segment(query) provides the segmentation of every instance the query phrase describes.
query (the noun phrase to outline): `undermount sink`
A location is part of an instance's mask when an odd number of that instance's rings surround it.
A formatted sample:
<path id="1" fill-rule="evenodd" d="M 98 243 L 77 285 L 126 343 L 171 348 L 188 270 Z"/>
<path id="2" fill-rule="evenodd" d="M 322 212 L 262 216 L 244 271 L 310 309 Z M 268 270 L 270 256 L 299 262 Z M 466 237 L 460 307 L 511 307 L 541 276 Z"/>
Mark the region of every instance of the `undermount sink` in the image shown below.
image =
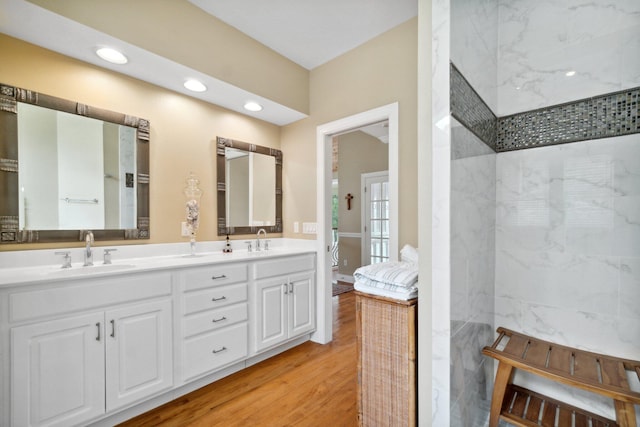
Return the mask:
<path id="1" fill-rule="evenodd" d="M 61 268 L 51 271 L 46 272 L 45 274 L 60 277 L 60 276 L 67 277 L 88 275 L 100 273 L 104 273 L 123 270 L 129 269 L 135 267 L 133 264 L 100 264 L 92 266 L 83 267 L 85 266 L 66 268 Z"/>

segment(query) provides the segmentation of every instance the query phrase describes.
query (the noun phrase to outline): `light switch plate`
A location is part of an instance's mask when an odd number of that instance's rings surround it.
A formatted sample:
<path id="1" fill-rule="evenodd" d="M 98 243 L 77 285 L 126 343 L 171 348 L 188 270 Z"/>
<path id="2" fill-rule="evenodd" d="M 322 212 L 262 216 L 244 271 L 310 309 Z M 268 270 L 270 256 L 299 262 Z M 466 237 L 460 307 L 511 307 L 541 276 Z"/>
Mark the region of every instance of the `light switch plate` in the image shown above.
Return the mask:
<path id="1" fill-rule="evenodd" d="M 293 223 L 293 232 L 295 233 L 299 233 L 299 221 L 298 223 L 297 221 Z"/>
<path id="2" fill-rule="evenodd" d="M 317 223 L 309 223 L 303 222 L 303 234 L 316 234 L 317 232 Z"/>

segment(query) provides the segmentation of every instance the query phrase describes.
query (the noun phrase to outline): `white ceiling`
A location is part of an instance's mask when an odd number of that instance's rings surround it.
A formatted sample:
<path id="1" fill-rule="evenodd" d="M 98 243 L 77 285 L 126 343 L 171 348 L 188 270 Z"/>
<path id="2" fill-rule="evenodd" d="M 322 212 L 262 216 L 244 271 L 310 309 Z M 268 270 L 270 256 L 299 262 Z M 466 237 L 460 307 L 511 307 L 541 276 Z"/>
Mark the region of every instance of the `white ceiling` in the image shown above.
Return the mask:
<path id="1" fill-rule="evenodd" d="M 193 4 L 302 66 L 308 69 L 312 69 L 346 52 L 416 16 L 418 7 L 418 0 L 218 0 L 188 0 Z"/>
<path id="2" fill-rule="evenodd" d="M 80 60 L 130 76 L 247 115 L 282 126 L 304 118 L 305 114 L 217 79 L 66 18 L 24 0 L 0 0 L 0 32 Z M 417 0 L 188 0 L 304 67 L 311 68 L 330 60 L 409 19 L 417 14 Z M 106 45 L 122 49 L 131 61 L 124 66 L 109 64 L 98 58 L 94 51 L 95 46 Z M 188 78 L 198 78 L 210 89 L 202 93 L 189 92 L 181 84 Z M 264 106 L 263 110 L 254 114 L 241 108 L 247 100 L 255 100 Z"/>

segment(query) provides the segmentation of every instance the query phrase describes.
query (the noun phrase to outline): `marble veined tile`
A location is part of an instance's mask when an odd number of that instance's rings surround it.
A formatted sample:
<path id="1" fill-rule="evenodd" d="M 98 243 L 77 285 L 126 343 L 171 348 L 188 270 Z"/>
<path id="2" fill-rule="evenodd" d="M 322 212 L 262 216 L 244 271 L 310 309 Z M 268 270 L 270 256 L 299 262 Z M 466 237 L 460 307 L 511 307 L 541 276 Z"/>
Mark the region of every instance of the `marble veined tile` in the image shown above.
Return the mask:
<path id="1" fill-rule="evenodd" d="M 639 42 L 640 3 L 632 0 L 599 0 L 587 2 L 572 0 L 561 2 L 553 0 L 501 0 L 499 8 L 498 77 L 498 115 L 502 116 L 639 86 L 637 77 L 640 73 L 640 59 L 632 53 Z M 566 76 L 567 71 L 574 71 L 574 75 Z"/>
<path id="2" fill-rule="evenodd" d="M 555 252 L 537 252 L 522 250 L 517 248 L 499 247 L 497 251 L 496 276 L 496 297 L 508 297 L 531 303 L 595 313 L 615 315 L 618 310 L 618 301 L 620 269 L 618 258 L 612 257 L 589 256 Z"/>
<path id="3" fill-rule="evenodd" d="M 622 258 L 621 263 L 620 294 L 620 315 L 625 318 L 631 319 L 640 320 L 640 258 Z"/>
<path id="4" fill-rule="evenodd" d="M 457 0 L 452 2 L 451 35 L 451 60 L 461 72 L 492 111 L 497 111 L 497 91 L 496 87 L 497 67 L 498 23 L 498 0 Z"/>

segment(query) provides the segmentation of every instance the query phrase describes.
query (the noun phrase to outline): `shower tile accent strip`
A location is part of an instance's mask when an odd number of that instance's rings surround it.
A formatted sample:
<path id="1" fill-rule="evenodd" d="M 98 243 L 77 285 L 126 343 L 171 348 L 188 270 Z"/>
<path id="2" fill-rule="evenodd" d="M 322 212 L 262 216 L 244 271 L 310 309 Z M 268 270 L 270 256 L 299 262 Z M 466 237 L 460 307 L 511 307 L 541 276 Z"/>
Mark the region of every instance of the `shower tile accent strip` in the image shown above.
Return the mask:
<path id="1" fill-rule="evenodd" d="M 495 146 L 497 152 L 509 151 L 513 150 L 618 136 L 636 133 L 640 133 L 640 87 L 630 89 L 572 102 L 543 108 L 498 118 L 497 140 Z"/>
<path id="2" fill-rule="evenodd" d="M 640 87 L 633 88 L 621 91 L 524 112 L 498 118 L 491 110 L 452 62 L 450 68 L 450 89 L 451 115 L 496 152 L 500 152 L 588 140 L 604 138 L 640 133 Z"/>
<path id="3" fill-rule="evenodd" d="M 456 67 L 450 62 L 450 91 L 451 115 L 474 134 L 481 140 L 495 151 L 496 150 L 497 130 L 497 119 L 495 115 L 473 88 Z"/>

